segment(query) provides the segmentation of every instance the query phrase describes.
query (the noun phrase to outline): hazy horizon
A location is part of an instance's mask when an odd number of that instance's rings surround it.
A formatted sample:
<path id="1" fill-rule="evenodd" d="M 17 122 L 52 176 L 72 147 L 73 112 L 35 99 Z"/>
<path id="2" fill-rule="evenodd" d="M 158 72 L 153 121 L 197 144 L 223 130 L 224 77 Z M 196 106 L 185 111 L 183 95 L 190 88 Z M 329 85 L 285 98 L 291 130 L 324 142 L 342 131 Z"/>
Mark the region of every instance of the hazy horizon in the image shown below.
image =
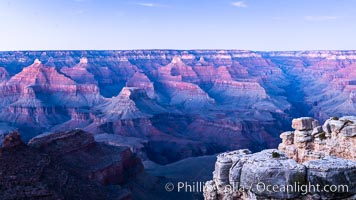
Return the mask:
<path id="1" fill-rule="evenodd" d="M 350 50 L 356 48 L 356 40 L 353 39 L 356 34 L 356 28 L 351 26 L 356 19 L 355 9 L 356 0 L 292 0 L 288 1 L 280 0 L 267 1 L 259 0 L 223 0 L 219 1 L 207 0 L 198 0 L 194 1 L 184 0 L 144 0 L 140 1 L 122 0 L 118 1 L 106 0 L 53 0 L 49 1 L 37 0 L 8 0 L 0 2 L 0 21 L 4 27 L 0 35 L 0 51 L 53 50 L 125 50 L 162 49 L 185 50 L 210 49 L 226 49 L 260 51 L 298 51 L 321 50 Z"/>
<path id="2" fill-rule="evenodd" d="M 265 50 L 260 50 L 240 49 L 208 49 L 210 48 L 202 49 L 169 49 L 161 48 L 163 49 L 156 48 L 158 49 L 42 49 L 30 50 L 26 49 L 22 50 L 23 49 L 15 50 L 0 50 L 0 52 L 27 52 L 25 51 L 32 52 L 40 52 L 44 51 L 48 52 L 53 51 L 221 51 L 241 51 L 262 52 L 310 52 L 335 51 L 341 51 L 345 52 L 350 51 L 356 51 L 356 47 L 355 49 L 320 49 L 300 50 L 269 50 L 271 51 Z"/>

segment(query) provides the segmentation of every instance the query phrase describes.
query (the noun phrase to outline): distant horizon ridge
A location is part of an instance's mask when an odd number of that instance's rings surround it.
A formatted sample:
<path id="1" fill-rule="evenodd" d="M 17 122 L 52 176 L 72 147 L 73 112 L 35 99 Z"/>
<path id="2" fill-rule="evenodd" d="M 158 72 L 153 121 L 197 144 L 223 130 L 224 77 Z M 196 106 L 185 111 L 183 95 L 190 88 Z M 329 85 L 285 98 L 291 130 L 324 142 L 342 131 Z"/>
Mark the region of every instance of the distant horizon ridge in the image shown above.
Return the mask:
<path id="1" fill-rule="evenodd" d="M 260 52 L 325 52 L 338 51 L 347 52 L 352 51 L 356 51 L 356 49 L 344 49 L 340 50 L 336 49 L 325 49 L 305 50 L 259 50 L 239 49 L 225 49 L 221 48 L 217 49 L 178 49 L 170 48 L 172 49 L 167 49 L 151 48 L 153 49 L 148 48 L 145 48 L 141 49 L 65 49 L 61 50 L 51 49 L 46 50 L 46 49 L 42 50 L 38 49 L 39 50 L 0 50 L 0 52 L 27 52 L 25 51 L 31 52 L 52 51 L 239 51 Z"/>

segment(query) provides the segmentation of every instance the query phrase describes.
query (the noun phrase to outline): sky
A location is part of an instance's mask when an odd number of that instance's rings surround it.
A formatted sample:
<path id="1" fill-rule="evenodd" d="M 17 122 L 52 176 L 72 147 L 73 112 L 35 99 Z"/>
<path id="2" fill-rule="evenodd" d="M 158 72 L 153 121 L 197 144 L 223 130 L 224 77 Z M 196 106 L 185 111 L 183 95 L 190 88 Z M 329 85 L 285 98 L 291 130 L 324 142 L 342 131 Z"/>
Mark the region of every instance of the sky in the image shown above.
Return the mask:
<path id="1" fill-rule="evenodd" d="M 23 50 L 114 50 L 147 49 L 236 49 L 262 51 L 311 50 L 356 50 L 356 0 L 213 0 L 0 0 L 0 51 Z"/>

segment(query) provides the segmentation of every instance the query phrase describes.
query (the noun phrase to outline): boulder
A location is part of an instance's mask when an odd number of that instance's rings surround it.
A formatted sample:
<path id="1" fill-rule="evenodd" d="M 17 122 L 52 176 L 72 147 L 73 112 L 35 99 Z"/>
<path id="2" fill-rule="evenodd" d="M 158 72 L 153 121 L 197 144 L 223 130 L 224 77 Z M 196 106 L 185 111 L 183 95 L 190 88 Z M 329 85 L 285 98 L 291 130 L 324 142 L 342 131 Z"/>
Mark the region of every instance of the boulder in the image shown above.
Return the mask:
<path id="1" fill-rule="evenodd" d="M 281 140 L 282 138 L 282 143 L 288 145 L 292 145 L 294 142 L 294 132 L 292 131 L 288 131 L 283 133 L 280 135 Z"/>
<path id="2" fill-rule="evenodd" d="M 324 124 L 323 125 L 323 130 L 324 132 L 329 134 L 333 133 L 337 133 L 338 134 L 341 130 L 342 129 L 347 125 L 347 121 L 345 120 L 341 120 L 338 118 L 331 118 L 327 120 L 326 120 Z"/>
<path id="3" fill-rule="evenodd" d="M 345 137 L 355 137 L 356 135 L 356 124 L 353 124 L 353 122 L 350 122 L 350 124 L 344 127 L 340 132 L 341 135 Z"/>
<path id="4" fill-rule="evenodd" d="M 294 142 L 297 143 L 302 143 L 311 141 L 313 139 L 312 135 L 312 131 L 311 130 L 305 131 L 296 130 L 294 133 Z"/>
<path id="5" fill-rule="evenodd" d="M 292 128 L 296 130 L 311 130 L 316 127 L 320 125 L 318 121 L 310 117 L 300 117 L 302 118 L 293 119 L 292 122 Z"/>
<path id="6" fill-rule="evenodd" d="M 345 116 L 340 118 L 340 121 L 344 122 L 344 125 L 340 131 L 340 134 L 345 137 L 352 137 L 356 136 L 356 117 L 354 116 Z"/>

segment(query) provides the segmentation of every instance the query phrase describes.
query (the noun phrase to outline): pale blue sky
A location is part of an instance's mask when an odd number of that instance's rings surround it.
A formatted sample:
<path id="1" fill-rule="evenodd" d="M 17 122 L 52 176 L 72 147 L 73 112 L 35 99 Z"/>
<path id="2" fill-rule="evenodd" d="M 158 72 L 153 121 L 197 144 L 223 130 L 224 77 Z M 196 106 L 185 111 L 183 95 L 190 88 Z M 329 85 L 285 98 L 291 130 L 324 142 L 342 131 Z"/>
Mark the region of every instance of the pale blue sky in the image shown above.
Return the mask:
<path id="1" fill-rule="evenodd" d="M 91 49 L 97 50 L 108 49 L 233 49 L 258 50 L 300 50 L 323 49 L 356 49 L 356 0 L 209 0 L 0 0 L 0 50 L 62 50 Z"/>

